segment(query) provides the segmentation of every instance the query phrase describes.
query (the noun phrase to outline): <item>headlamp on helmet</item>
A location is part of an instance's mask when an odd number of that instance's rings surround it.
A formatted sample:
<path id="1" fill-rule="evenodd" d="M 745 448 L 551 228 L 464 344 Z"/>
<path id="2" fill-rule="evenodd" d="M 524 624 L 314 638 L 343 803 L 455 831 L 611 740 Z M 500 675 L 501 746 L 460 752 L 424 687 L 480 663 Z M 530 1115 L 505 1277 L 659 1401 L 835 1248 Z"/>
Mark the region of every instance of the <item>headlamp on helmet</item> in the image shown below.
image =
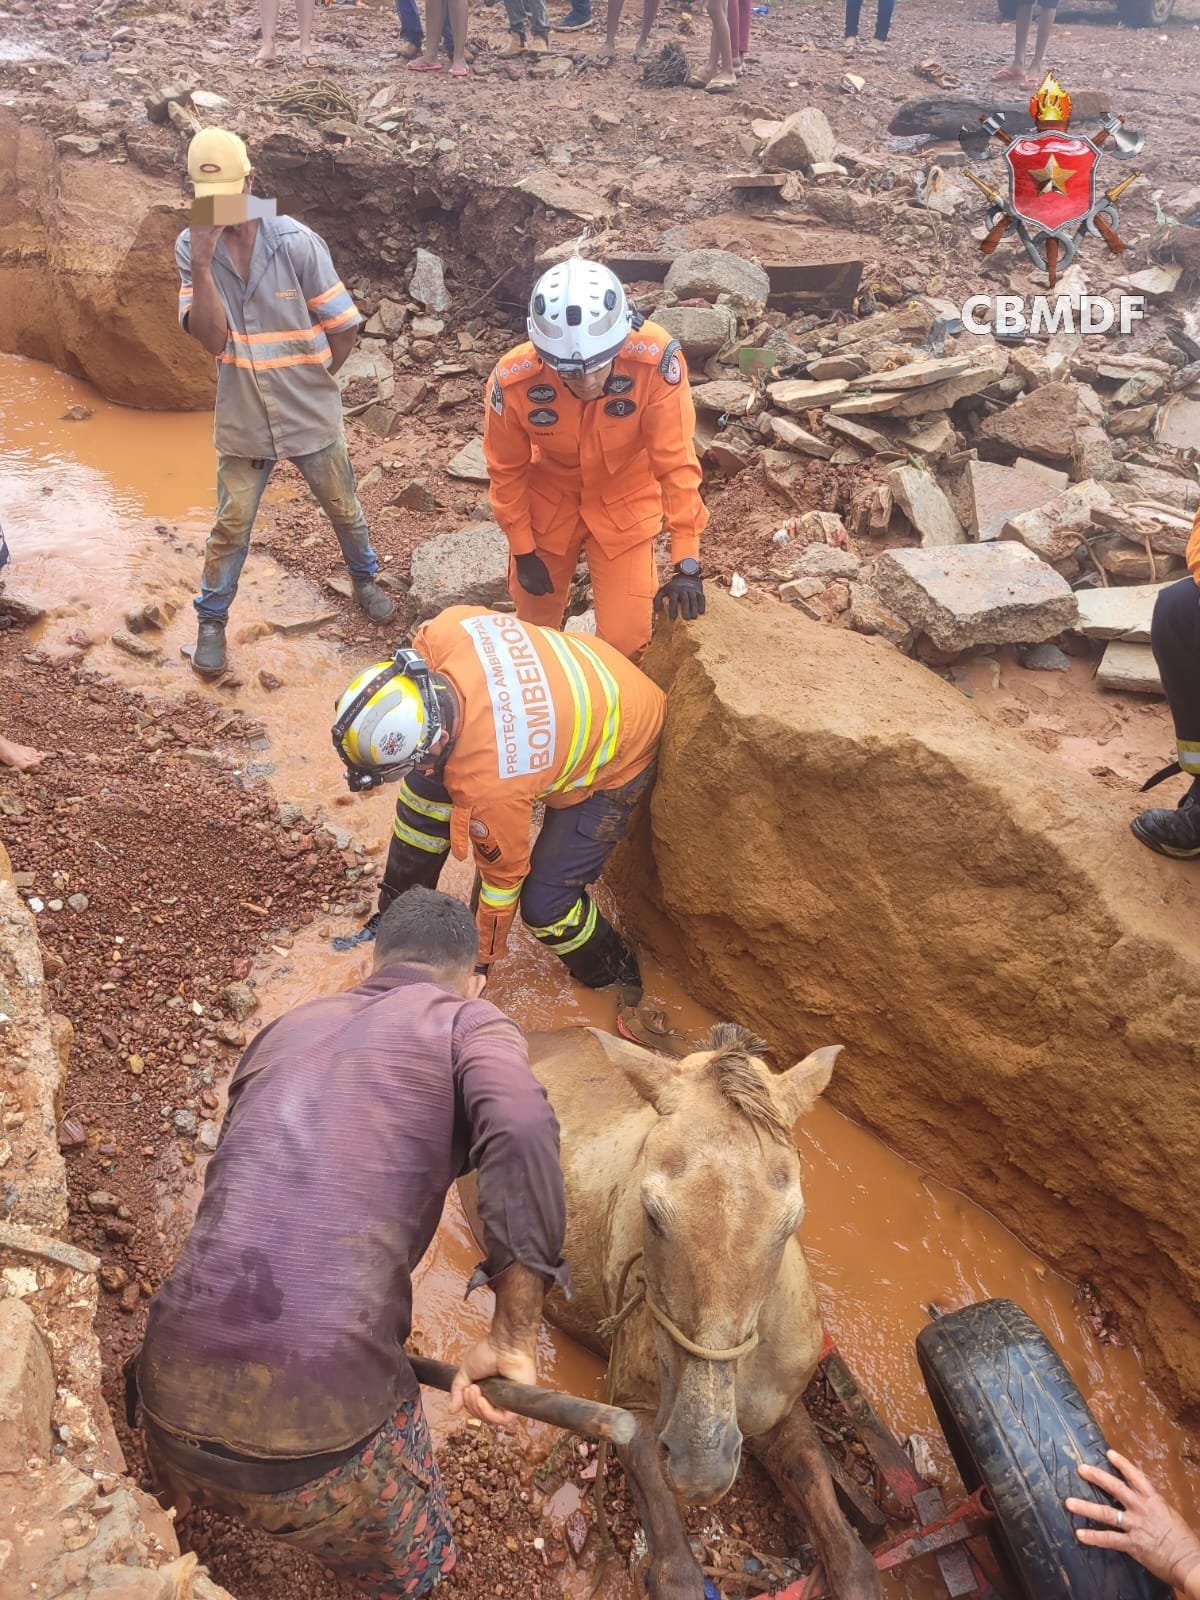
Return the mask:
<path id="1" fill-rule="evenodd" d="M 419 764 L 435 758 L 445 747 L 449 732 L 427 663 L 416 651 L 400 647 L 391 659 L 380 661 L 356 676 L 336 703 L 332 739 L 337 752 L 347 768 L 347 784 L 352 791 L 361 792 L 401 778 Z"/>

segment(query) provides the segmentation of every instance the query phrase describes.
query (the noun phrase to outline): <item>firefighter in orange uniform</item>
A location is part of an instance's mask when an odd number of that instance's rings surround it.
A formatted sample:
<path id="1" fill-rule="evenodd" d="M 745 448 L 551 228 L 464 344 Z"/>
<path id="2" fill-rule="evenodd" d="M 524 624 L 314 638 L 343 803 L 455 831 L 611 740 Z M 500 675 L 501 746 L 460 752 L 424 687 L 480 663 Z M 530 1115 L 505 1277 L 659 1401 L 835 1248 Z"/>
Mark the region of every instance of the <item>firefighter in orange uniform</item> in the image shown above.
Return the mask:
<path id="1" fill-rule="evenodd" d="M 576 980 L 593 988 L 615 983 L 641 989 L 636 956 L 587 894 L 611 851 L 627 831 L 634 806 L 652 785 L 665 705 L 663 692 L 617 650 L 602 641 L 529 624 L 509 615 L 463 606 L 448 609 L 416 631 L 413 646 L 357 675 L 337 702 L 333 739 L 355 791 L 399 779 L 396 818 L 376 914 L 361 932 L 339 942 L 342 949 L 372 937 L 380 915 L 395 896 L 417 885 L 435 888 L 448 852 L 463 860 L 471 850 L 479 873 L 477 912 L 482 972 L 502 955 L 517 909 L 535 937 L 558 955 Z M 538 800 L 547 807 L 541 831 L 531 849 L 532 817 Z"/>
<path id="2" fill-rule="evenodd" d="M 513 552 L 508 582 L 519 618 L 558 629 L 581 548 L 588 559 L 598 636 L 635 661 L 649 641 L 656 607 L 691 621 L 705 609 L 698 539 L 709 517 L 700 495 L 701 472 L 693 442 L 695 415 L 682 351 L 663 328 L 634 316 L 618 278 L 604 266 L 575 257 L 546 271 L 533 288 L 527 325 L 531 339 L 501 359 L 488 383 L 483 444 L 491 481 L 491 506 Z M 665 519 L 675 571 L 660 587 L 654 542 Z"/>

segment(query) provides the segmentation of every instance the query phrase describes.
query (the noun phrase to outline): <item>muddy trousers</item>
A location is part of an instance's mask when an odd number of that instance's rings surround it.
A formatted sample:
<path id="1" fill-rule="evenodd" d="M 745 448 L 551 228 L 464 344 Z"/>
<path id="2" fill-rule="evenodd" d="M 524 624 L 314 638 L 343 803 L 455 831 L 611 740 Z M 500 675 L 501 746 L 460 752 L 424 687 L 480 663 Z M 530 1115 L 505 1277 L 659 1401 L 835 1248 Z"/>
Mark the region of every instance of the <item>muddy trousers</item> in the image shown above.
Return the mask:
<path id="1" fill-rule="evenodd" d="M 890 30 L 895 0 L 878 0 L 875 30 L 875 38 L 880 41 L 886 41 Z M 845 13 L 845 35 L 849 38 L 858 36 L 862 0 L 846 0 Z"/>
<path id="2" fill-rule="evenodd" d="M 1162 588 L 1156 600 L 1151 624 L 1151 644 L 1173 720 L 1177 746 L 1177 758 L 1184 773 L 1194 779 L 1200 778 L 1200 586 L 1190 577 Z"/>
<path id="3" fill-rule="evenodd" d="M 274 459 L 251 459 L 222 455 L 218 457 L 217 517 L 206 545 L 201 592 L 193 604 L 201 619 L 224 622 L 227 618 L 250 545 L 251 533 L 265 488 L 276 463 Z M 366 580 L 379 570 L 362 508 L 357 499 L 354 475 L 343 436 L 321 451 L 292 459 L 332 524 L 352 580 Z"/>
<path id="4" fill-rule="evenodd" d="M 586 556 L 593 593 L 597 636 L 636 662 L 650 640 L 653 620 L 652 603 L 659 584 L 653 537 L 615 556 L 607 556 L 581 520 L 562 555 L 536 550 L 546 566 L 555 589 L 549 595 L 535 596 L 524 591 L 517 578 L 515 561 L 509 561 L 509 587 L 519 619 L 537 625 L 560 629 L 580 551 Z"/>
<path id="5" fill-rule="evenodd" d="M 524 36 L 528 28 L 534 36 L 548 39 L 550 26 L 546 0 L 505 0 L 505 7 L 509 31 Z"/>
<path id="6" fill-rule="evenodd" d="M 594 793 L 575 807 L 546 810 L 543 826 L 532 852 L 530 869 L 520 891 L 520 916 L 535 937 L 561 959 L 577 982 L 596 989 L 616 982 L 638 984 L 637 957 L 598 909 L 586 888 L 597 880 L 614 846 L 627 835 L 636 804 L 652 787 L 655 769 L 652 765 L 620 789 Z M 379 910 L 383 912 L 396 896 L 415 886 L 435 888 L 450 847 L 450 797 L 438 780 L 416 771 L 401 783 L 391 844 L 379 895 Z"/>

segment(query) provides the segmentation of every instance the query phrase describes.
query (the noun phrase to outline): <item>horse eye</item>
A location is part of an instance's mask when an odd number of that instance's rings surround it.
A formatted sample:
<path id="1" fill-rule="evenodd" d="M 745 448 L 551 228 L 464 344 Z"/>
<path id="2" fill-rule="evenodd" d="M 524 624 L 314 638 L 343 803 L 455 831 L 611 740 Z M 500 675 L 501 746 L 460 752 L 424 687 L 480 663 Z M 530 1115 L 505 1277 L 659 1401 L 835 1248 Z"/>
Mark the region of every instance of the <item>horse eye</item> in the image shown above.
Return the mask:
<path id="1" fill-rule="evenodd" d="M 664 1230 L 660 1220 L 653 1211 L 648 1208 L 644 1208 L 644 1214 L 651 1230 L 656 1236 L 660 1238 L 664 1237 Z"/>

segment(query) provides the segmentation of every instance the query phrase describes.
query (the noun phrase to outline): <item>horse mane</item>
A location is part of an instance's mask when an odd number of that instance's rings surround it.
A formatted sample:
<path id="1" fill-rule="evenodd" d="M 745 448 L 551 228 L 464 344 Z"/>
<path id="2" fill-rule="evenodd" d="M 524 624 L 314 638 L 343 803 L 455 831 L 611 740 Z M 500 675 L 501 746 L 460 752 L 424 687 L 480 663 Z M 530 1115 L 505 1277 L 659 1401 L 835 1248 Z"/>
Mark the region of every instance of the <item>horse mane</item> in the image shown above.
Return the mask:
<path id="1" fill-rule="evenodd" d="M 758 1129 L 777 1142 L 791 1145 L 791 1130 L 776 1106 L 763 1073 L 753 1059 L 766 1048 L 765 1042 L 740 1025 L 731 1023 L 718 1023 L 711 1030 L 705 1043 L 713 1052 L 705 1070 L 714 1076 L 722 1096 Z"/>

